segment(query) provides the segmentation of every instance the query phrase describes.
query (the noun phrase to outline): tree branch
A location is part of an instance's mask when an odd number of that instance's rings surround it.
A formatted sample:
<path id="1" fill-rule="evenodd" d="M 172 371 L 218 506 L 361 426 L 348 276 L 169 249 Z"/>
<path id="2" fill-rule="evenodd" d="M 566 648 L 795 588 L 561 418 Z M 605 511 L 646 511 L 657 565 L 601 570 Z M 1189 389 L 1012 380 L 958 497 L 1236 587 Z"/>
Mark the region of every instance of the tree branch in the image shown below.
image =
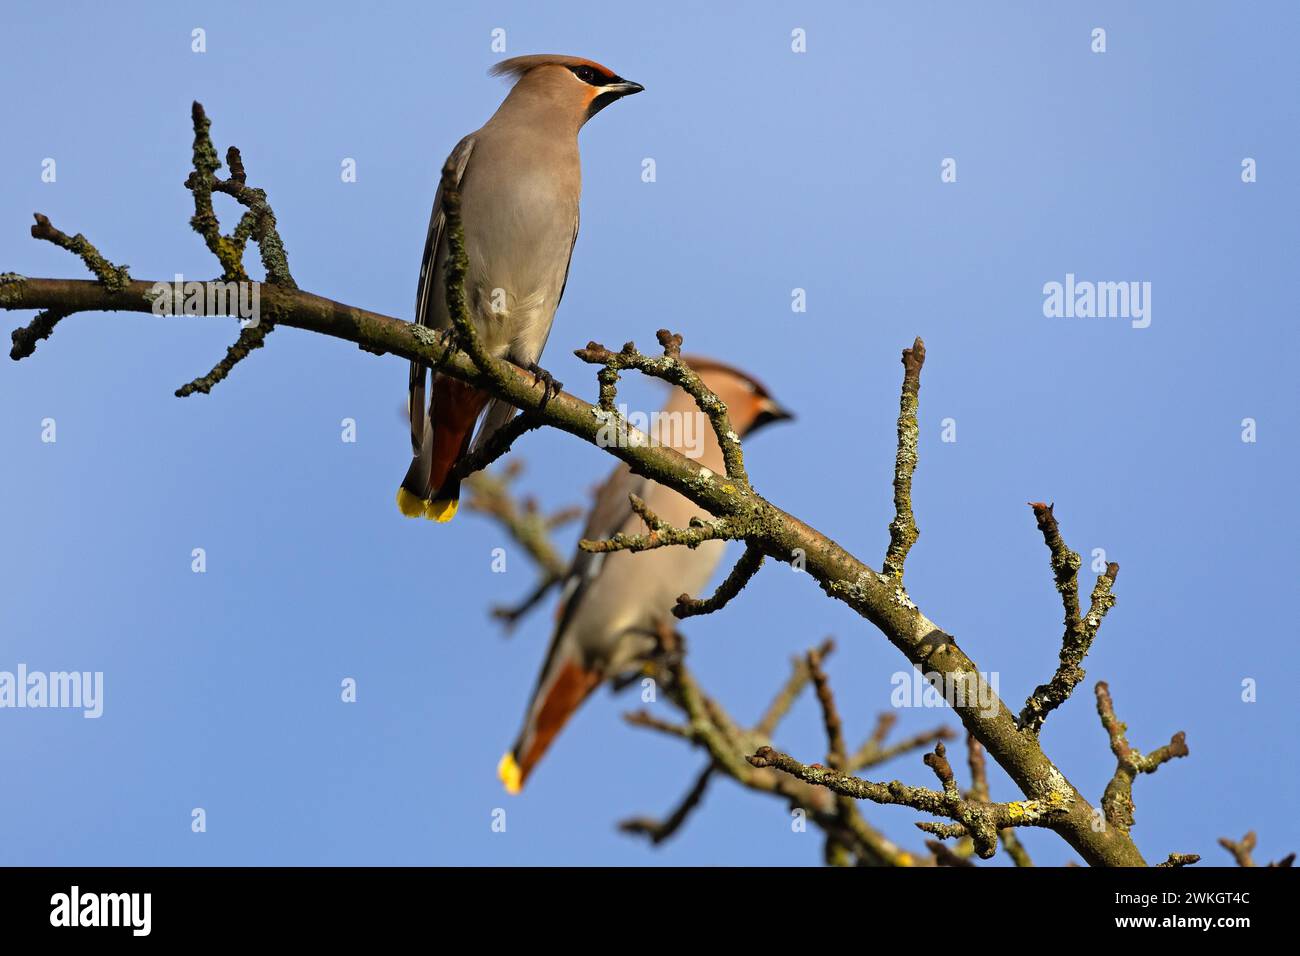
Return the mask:
<path id="1" fill-rule="evenodd" d="M 878 628 L 911 663 L 957 687 L 979 680 L 979 667 L 907 597 L 897 576 L 877 572 L 827 536 L 763 498 L 748 485 L 738 443 L 726 430 L 726 412 L 715 399 L 709 412 L 728 461 L 726 477 L 718 477 L 669 447 L 616 443 L 603 450 L 629 464 L 633 472 L 679 492 L 725 525 L 725 536 L 739 538 L 779 561 L 790 562 L 798 551 L 805 571 L 828 595 L 847 605 Z M 482 368 L 429 329 L 289 287 L 262 285 L 262 320 L 347 340 L 364 349 L 426 364 L 521 408 L 539 405 L 548 392 L 544 382 L 507 362 L 487 358 Z M 1021 729 L 1015 716 L 995 694 L 957 703 L 955 710 L 962 721 L 1031 801 L 1069 808 L 1051 821 L 1052 827 L 1092 865 L 1143 865 L 1143 858 L 1129 837 L 1116 826 L 1097 832 L 1092 827 L 1092 808 L 1045 754 L 1036 736 Z M 128 282 L 116 290 L 89 281 L 19 278 L 0 283 L 0 309 L 48 311 L 61 314 L 80 312 L 154 312 L 155 301 L 168 293 L 168 283 Z M 607 418 L 600 409 L 561 391 L 536 412 L 545 424 L 599 447 Z M 615 363 L 691 385 L 682 363 L 672 353 L 680 344 L 667 332 L 664 358 L 642 357 L 632 349 Z M 740 760 L 739 773 L 759 772 Z M 724 535 L 716 526 L 703 540 Z M 229 314 L 218 306 L 210 314 Z M 695 397 L 709 405 L 707 394 Z"/>
<path id="2" fill-rule="evenodd" d="M 1163 764 L 1174 758 L 1187 756 L 1189 752 L 1183 731 L 1176 733 L 1168 744 L 1145 755 L 1130 746 L 1125 736 L 1126 726 L 1116 716 L 1107 683 L 1098 681 L 1095 690 L 1098 715 L 1109 736 L 1111 748 L 1117 759 L 1117 768 L 1103 795 L 1101 803 L 1107 822 L 1127 834 L 1134 824 L 1133 781 L 1139 773 L 1153 773 Z"/>
<path id="3" fill-rule="evenodd" d="M 1066 701 L 1087 674 L 1080 665 L 1087 654 L 1107 612 L 1116 602 L 1111 590 L 1119 570 L 1119 564 L 1110 563 L 1098 579 L 1091 596 L 1091 604 L 1087 615 L 1081 618 L 1078 594 L 1078 574 L 1081 564 L 1080 555 L 1070 550 L 1062 538 L 1052 505 L 1036 501 L 1030 505 L 1051 554 L 1051 563 L 1057 588 L 1061 595 L 1065 613 L 1060 662 L 1050 682 L 1037 687 L 1026 701 L 1019 718 L 1020 726 L 1037 735 L 1050 713 Z"/>
<path id="4" fill-rule="evenodd" d="M 919 428 L 917 418 L 919 403 L 920 374 L 925 358 L 924 342 L 917 336 L 912 347 L 903 351 L 904 378 L 900 396 L 900 410 L 897 426 L 897 447 L 894 480 L 895 517 L 889 526 L 890 542 L 882 566 L 882 572 L 902 584 L 905 560 L 919 534 L 914 517 L 911 497 L 913 476 L 918 459 Z"/>
<path id="5" fill-rule="evenodd" d="M 748 546 L 727 578 L 720 584 L 713 596 L 706 599 L 694 599 L 684 593 L 677 598 L 677 602 L 672 612 L 678 619 L 716 612 L 726 606 L 749 582 L 761 567 L 765 557 L 761 550 Z"/>

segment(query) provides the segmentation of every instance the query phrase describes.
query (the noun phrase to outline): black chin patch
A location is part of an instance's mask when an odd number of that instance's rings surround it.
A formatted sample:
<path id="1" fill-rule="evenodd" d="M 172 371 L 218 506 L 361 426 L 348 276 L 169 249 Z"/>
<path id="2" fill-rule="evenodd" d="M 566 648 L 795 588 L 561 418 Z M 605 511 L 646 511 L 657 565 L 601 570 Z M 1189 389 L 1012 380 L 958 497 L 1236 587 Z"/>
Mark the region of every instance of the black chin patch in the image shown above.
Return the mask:
<path id="1" fill-rule="evenodd" d="M 622 96 L 621 92 L 607 91 L 601 93 L 594 97 L 587 109 L 587 118 L 589 119 Z"/>

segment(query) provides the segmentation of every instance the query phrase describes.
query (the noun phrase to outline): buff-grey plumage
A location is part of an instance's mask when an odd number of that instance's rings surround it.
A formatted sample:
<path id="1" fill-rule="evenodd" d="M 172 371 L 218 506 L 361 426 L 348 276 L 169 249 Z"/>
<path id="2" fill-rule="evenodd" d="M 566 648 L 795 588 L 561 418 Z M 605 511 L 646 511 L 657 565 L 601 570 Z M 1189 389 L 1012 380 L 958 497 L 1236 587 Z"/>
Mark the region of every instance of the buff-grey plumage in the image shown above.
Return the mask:
<path id="1" fill-rule="evenodd" d="M 678 595 L 699 593 L 708 583 L 726 549 L 723 542 L 709 541 L 694 548 L 670 547 L 640 552 L 576 553 L 565 588 L 562 609 L 518 739 L 501 763 L 500 774 L 509 791 L 517 791 L 567 717 L 598 683 L 633 672 L 654 651 L 659 626 L 669 620 Z M 671 526 L 682 527 L 705 512 L 678 492 L 633 474 L 626 465 L 620 465 L 599 490 L 581 537 L 589 539 L 609 538 L 616 533 L 639 534 L 645 531 L 641 518 L 632 510 L 628 495 L 635 492 L 655 514 Z M 790 417 L 751 376 L 720 363 L 695 358 L 692 362 L 707 386 L 726 403 L 734 430 L 743 436 L 765 423 Z M 700 466 L 719 474 L 725 472 L 721 449 L 708 421 L 685 392 L 674 388 L 651 434 L 657 442 L 691 453 L 694 445 Z"/>
<path id="2" fill-rule="evenodd" d="M 485 126 L 461 140 L 449 157 L 456 172 L 469 269 L 464 283 L 471 321 L 488 353 L 528 368 L 539 361 L 565 288 L 572 251 L 578 234 L 581 174 L 577 134 L 587 119 L 607 103 L 642 89 L 589 60 L 556 55 L 535 55 L 503 61 L 492 72 L 515 78 L 514 87 Z M 434 374 L 432 396 L 426 389 L 427 371 L 413 362 L 410 377 L 412 461 L 397 498 L 404 513 L 447 520 L 454 514 L 456 486 L 445 484 L 450 465 L 468 450 L 468 429 L 486 408 L 475 442 L 479 445 L 516 412 L 510 405 L 453 385 Z M 430 219 L 417 296 L 415 322 L 436 329 L 449 328 L 443 271 L 446 249 L 440 189 Z"/>

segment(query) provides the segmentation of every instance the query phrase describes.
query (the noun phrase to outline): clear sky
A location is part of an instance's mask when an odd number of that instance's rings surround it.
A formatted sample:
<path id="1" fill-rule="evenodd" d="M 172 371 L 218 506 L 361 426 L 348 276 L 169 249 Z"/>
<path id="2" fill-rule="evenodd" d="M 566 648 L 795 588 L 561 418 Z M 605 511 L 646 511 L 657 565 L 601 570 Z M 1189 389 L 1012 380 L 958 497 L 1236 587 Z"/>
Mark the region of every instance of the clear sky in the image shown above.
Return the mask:
<path id="1" fill-rule="evenodd" d="M 1185 729 L 1192 755 L 1138 780 L 1136 842 L 1153 862 L 1176 850 L 1228 862 L 1215 838 L 1259 831 L 1261 858 L 1297 849 L 1295 582 L 1297 152 L 1300 16 L 1294 4 L 1039 3 L 745 4 L 8 4 L 0 18 L 0 85 L 8 91 L 0 159 L 0 272 L 83 277 L 79 261 L 26 235 L 36 209 L 143 278 L 210 277 L 215 263 L 188 225 L 189 102 L 206 104 L 218 148 L 241 147 L 251 183 L 268 189 L 299 285 L 341 301 L 409 317 L 436 174 L 449 148 L 493 113 L 506 87 L 488 76 L 493 28 L 505 29 L 507 51 L 586 54 L 647 87 L 584 129 L 582 235 L 544 364 L 577 395 L 594 396 L 594 377 L 570 352 L 590 340 L 651 345 L 660 326 L 757 374 L 800 418 L 747 444 L 749 469 L 761 492 L 877 566 L 887 541 L 901 349 L 919 333 L 927 342 L 915 500 L 921 536 L 907 567 L 911 596 L 1019 703 L 1056 665 L 1062 611 L 1027 500 L 1053 500 L 1069 545 L 1122 564 L 1114 608 L 1087 663 L 1088 680 L 1045 728 L 1044 747 L 1071 781 L 1096 800 L 1114 768 L 1090 689 L 1105 678 L 1136 747 L 1149 750 Z M 516 729 L 548 637 L 549 609 L 504 640 L 486 609 L 528 592 L 533 569 L 511 550 L 505 575 L 490 570 L 504 533 L 474 514 L 445 527 L 403 519 L 392 502 L 410 450 L 403 421 L 406 363 L 284 328 L 210 396 L 176 400 L 172 390 L 210 366 L 236 334 L 228 321 L 86 315 L 68 319 L 32 358 L 1 370 L 0 669 L 103 671 L 103 713 L 1 709 L 0 862 L 29 864 L 818 863 L 820 838 L 792 832 L 786 807 L 723 781 L 676 839 L 656 850 L 615 831 L 621 817 L 669 811 L 703 762 L 702 755 L 621 723 L 638 699 L 599 694 L 567 728 L 520 798 L 503 795 L 493 769 Z M 851 739 L 866 735 L 905 662 L 876 631 L 789 568 L 769 566 L 731 608 L 686 627 L 697 676 L 741 721 L 759 715 L 797 652 L 834 633 L 841 647 L 828 664 Z M 582 502 L 613 459 L 558 432 L 524 439 L 525 486 L 552 507 Z M 1076 280 L 1150 283 L 1150 320 L 1045 317 L 1043 286 Z M 775 743 L 810 762 L 825 752 L 814 702 L 802 700 Z M 914 811 L 866 807 L 868 819 L 917 849 Z M 957 721 L 946 709 L 899 709 L 902 734 Z M 1025 836 L 1040 864 L 1077 858 L 1054 834 Z M 932 785 L 917 755 L 877 774 Z M 660 389 L 629 381 L 632 408 L 657 408 Z M 357 680 L 357 703 L 340 702 L 340 681 Z M 192 549 L 206 549 L 207 573 L 191 572 Z M 206 810 L 207 833 L 191 833 L 192 809 Z M 342 419 L 357 421 L 357 442 L 341 441 Z M 806 289 L 807 312 L 792 312 L 792 289 Z M 206 53 L 191 52 L 193 29 L 206 30 Z M 791 51 L 793 29 L 806 30 L 807 52 Z M 999 771 L 994 796 L 1019 796 Z"/>

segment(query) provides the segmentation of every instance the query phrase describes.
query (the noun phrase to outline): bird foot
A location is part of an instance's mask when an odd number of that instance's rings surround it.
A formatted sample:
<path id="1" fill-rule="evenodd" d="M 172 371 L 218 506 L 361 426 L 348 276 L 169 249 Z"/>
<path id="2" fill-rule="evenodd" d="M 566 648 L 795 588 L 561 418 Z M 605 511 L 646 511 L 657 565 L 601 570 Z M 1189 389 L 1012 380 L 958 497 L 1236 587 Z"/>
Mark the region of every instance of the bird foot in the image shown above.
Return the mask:
<path id="1" fill-rule="evenodd" d="M 436 334 L 439 346 L 444 350 L 440 364 L 445 364 L 456 354 L 460 346 L 460 336 L 454 325 L 437 330 Z"/>
<path id="2" fill-rule="evenodd" d="M 535 384 L 544 384 L 544 390 L 539 403 L 539 408 L 544 409 L 552 398 L 563 390 L 563 383 L 553 378 L 550 373 L 534 362 L 525 367 L 534 375 Z"/>

